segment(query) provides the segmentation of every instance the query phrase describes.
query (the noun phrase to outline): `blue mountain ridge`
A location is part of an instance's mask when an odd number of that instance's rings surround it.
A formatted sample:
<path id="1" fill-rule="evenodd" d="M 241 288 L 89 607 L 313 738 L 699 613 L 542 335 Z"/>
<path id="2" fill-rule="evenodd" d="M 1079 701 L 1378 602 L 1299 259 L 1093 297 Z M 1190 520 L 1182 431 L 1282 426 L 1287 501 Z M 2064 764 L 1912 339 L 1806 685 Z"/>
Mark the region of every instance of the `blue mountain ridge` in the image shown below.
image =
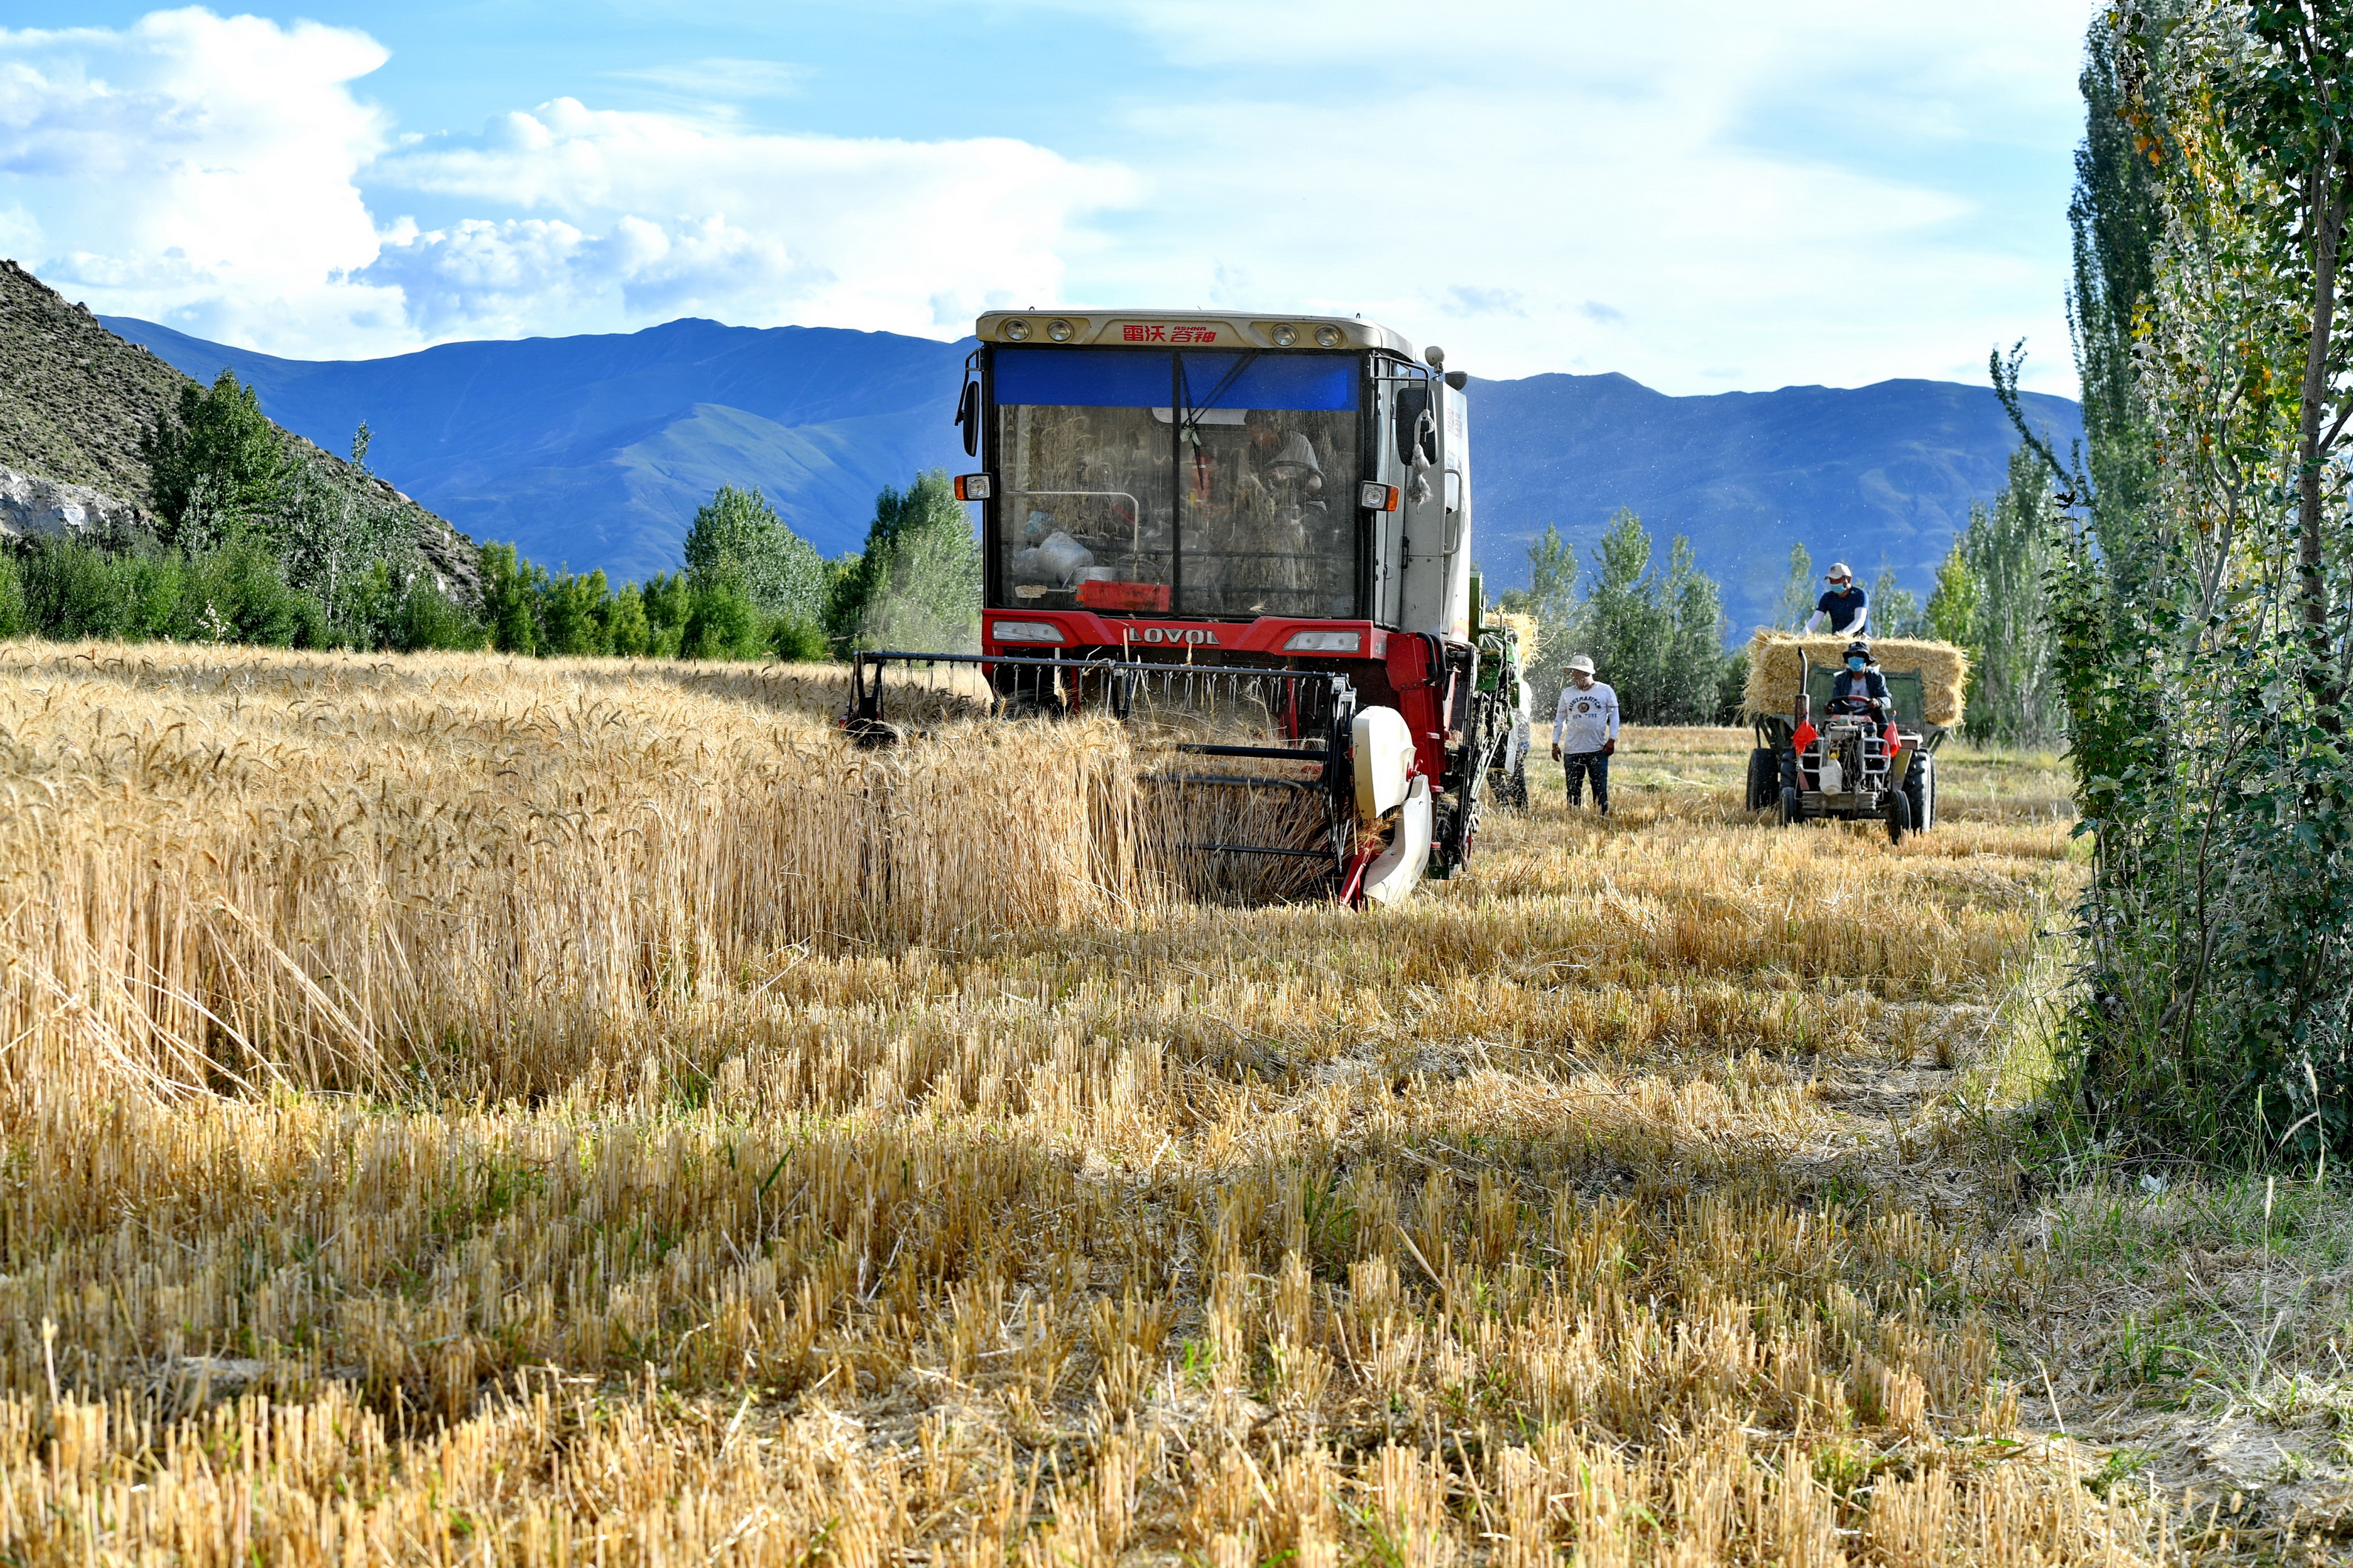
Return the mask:
<path id="1" fill-rule="evenodd" d="M 206 342 L 145 321 L 108 316 L 105 327 L 207 383 L 226 365 L 253 385 L 270 417 L 333 451 L 344 451 L 363 420 L 372 430 L 371 468 L 480 540 L 512 541 L 532 560 L 626 580 L 676 568 L 692 512 L 722 484 L 760 487 L 791 526 L 828 555 L 860 547 L 880 489 L 906 483 L 920 468 L 965 465 L 951 415 L 969 343 L 827 328 L 747 329 L 688 318 L 632 333 L 458 342 L 378 360 L 301 362 Z M 2015 437 L 1989 389 L 1924 380 L 1693 396 L 1662 395 L 1618 374 L 1470 382 L 1478 552 L 1494 589 L 1526 583 L 1526 547 L 1550 521 L 1586 555 L 1619 507 L 1635 510 L 1659 540 L 1687 534 L 1702 567 L 1724 584 L 1732 632 L 1771 618 L 1793 541 L 1803 541 L 1820 565 L 1841 558 L 1868 578 L 1885 566 L 1923 595 L 1971 506 L 1999 490 Z M 2081 432 L 2075 404 L 2031 394 L 2026 405 L 2063 448 Z"/>

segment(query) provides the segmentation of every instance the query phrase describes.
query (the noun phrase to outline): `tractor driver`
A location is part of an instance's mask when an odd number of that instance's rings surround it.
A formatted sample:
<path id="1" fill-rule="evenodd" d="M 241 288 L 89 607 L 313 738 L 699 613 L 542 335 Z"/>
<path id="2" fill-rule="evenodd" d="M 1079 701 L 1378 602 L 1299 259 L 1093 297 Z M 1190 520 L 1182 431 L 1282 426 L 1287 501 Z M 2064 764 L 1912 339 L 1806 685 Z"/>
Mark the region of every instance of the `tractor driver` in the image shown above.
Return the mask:
<path id="1" fill-rule="evenodd" d="M 1844 654 L 1844 668 L 1834 677 L 1828 711 L 1868 715 L 1885 724 L 1892 715 L 1892 697 L 1884 676 L 1872 667 L 1868 642 L 1859 639 L 1849 644 Z"/>

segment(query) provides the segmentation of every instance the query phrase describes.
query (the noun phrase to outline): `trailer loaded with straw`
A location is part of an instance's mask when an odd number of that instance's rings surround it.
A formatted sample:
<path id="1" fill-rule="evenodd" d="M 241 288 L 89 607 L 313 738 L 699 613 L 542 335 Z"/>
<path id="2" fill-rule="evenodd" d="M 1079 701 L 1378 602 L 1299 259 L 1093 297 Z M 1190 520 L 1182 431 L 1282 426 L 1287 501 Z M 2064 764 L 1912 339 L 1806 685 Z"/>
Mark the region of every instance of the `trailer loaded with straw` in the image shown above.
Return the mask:
<path id="1" fill-rule="evenodd" d="M 1771 810 L 1783 826 L 1817 818 L 1884 820 L 1891 842 L 1934 826 L 1937 818 L 1936 752 L 1962 719 L 1968 660 L 1961 650 L 1938 641 L 1885 638 L 1871 643 L 1872 666 L 1886 681 L 1892 712 L 1883 716 L 1833 710 L 1832 686 L 1840 671 L 1849 639 L 1759 630 L 1751 642 L 1744 708 L 1756 735 L 1747 772 L 1746 806 L 1753 811 Z"/>

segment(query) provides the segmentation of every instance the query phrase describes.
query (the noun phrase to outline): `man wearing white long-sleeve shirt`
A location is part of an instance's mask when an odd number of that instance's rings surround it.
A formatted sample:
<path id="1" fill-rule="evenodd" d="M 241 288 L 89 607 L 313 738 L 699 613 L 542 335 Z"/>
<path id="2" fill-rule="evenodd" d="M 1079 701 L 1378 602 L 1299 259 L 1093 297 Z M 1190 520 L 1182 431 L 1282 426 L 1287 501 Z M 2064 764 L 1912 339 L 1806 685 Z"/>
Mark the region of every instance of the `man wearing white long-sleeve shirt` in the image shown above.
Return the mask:
<path id="1" fill-rule="evenodd" d="M 1599 813 L 1609 815 L 1608 762 L 1614 750 L 1620 729 L 1619 705 L 1613 689 L 1595 679 L 1595 667 L 1589 656 L 1577 655 L 1567 664 L 1568 678 L 1556 706 L 1551 752 L 1564 764 L 1568 805 L 1573 808 L 1581 805 L 1584 780 L 1590 775 Z"/>

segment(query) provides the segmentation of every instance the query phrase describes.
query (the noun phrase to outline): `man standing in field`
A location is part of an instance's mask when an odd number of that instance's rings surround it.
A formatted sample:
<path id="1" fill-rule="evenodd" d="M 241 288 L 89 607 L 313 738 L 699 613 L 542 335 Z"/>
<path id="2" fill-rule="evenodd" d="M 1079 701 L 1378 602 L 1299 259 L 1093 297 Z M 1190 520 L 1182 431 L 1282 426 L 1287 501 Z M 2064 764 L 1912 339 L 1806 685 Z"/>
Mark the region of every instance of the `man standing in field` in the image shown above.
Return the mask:
<path id="1" fill-rule="evenodd" d="M 1609 816 L 1608 760 L 1614 752 L 1620 728 L 1619 704 L 1612 687 L 1597 681 L 1591 658 L 1578 654 L 1567 663 L 1568 682 L 1563 689 L 1556 707 L 1551 756 L 1564 763 L 1568 804 L 1571 808 L 1581 806 L 1584 779 L 1589 774 L 1599 815 Z"/>

